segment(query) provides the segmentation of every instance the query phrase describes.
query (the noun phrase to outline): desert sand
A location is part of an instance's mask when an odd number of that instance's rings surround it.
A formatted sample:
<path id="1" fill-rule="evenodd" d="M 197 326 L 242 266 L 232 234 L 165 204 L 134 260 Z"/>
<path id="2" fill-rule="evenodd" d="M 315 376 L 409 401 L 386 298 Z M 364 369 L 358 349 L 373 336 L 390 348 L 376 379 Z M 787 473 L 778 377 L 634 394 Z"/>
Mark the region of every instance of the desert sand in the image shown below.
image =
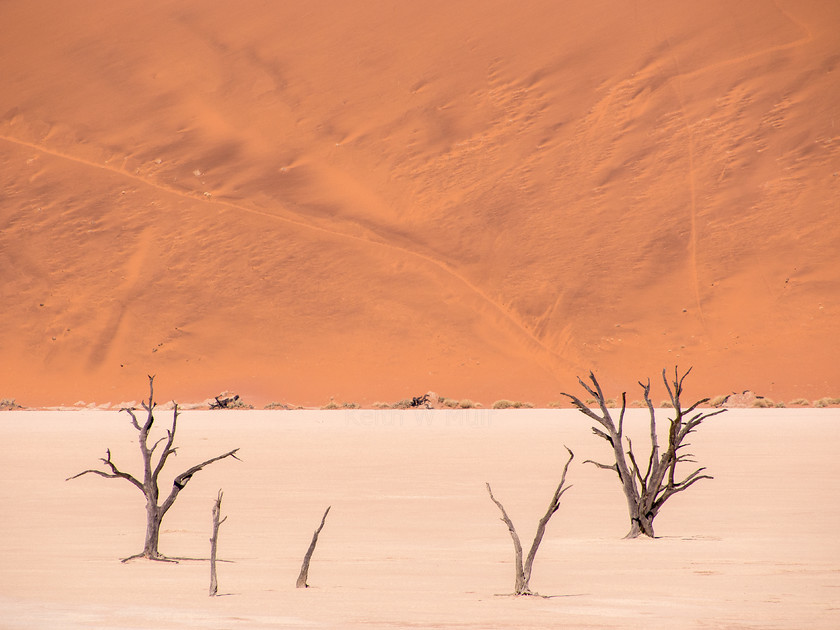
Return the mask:
<path id="1" fill-rule="evenodd" d="M 546 405 L 593 368 L 613 395 L 673 364 L 695 365 L 694 388 L 710 396 L 749 389 L 778 401 L 839 395 L 840 291 L 840 4 L 833 0 L 711 0 L 686 6 L 672 2 L 438 1 L 422 2 L 177 2 L 10 0 L 0 3 L 0 171 L 0 395 L 33 407 L 137 400 L 148 374 L 157 374 L 160 397 L 194 402 L 230 389 L 258 406 L 277 400 L 315 407 L 333 398 L 368 405 L 432 391 L 489 404 L 502 397 Z"/>
<path id="2" fill-rule="evenodd" d="M 586 419 L 574 410 L 342 411 L 187 411 L 180 417 L 178 456 L 166 467 L 170 478 L 193 464 L 238 445 L 242 461 L 224 460 L 197 474 L 164 520 L 160 551 L 175 556 L 208 557 L 212 503 L 223 488 L 219 575 L 220 597 L 208 598 L 209 563 L 118 562 L 143 547 L 144 511 L 142 495 L 127 482 L 89 476 L 65 482 L 65 478 L 94 465 L 108 446 L 121 467 L 137 473 L 136 437 L 126 415 L 116 412 L 8 412 L 0 415 L 0 503 L 0 626 L 5 630 L 183 628 L 656 628 L 831 629 L 840 626 L 840 505 L 837 500 L 840 469 L 833 442 L 838 420 L 836 410 L 740 409 L 712 418 L 694 435 L 692 451 L 714 477 L 671 499 L 656 521 L 658 539 L 622 540 L 628 528 L 624 499 L 614 476 L 582 461 L 605 458 L 605 444 L 590 433 Z M 534 565 L 531 587 L 548 598 L 513 598 L 513 546 L 483 485 L 489 481 L 528 545 L 562 471 L 566 444 L 576 452 L 567 480 L 572 484 L 550 524 Z M 294 589 L 300 562 L 323 510 L 332 507 L 309 570 L 310 589 Z M 641 444 L 647 431 L 644 414 L 630 409 L 629 434 Z M 158 411 L 159 432 L 169 415 Z"/>

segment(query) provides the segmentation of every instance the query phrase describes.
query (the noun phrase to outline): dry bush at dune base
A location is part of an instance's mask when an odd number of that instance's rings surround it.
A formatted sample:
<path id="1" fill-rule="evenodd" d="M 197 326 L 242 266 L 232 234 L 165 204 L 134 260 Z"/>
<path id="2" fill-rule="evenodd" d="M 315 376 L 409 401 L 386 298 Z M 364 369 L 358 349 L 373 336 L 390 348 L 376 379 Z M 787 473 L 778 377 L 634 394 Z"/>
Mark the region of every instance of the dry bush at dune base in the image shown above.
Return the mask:
<path id="1" fill-rule="evenodd" d="M 299 410 L 304 408 L 300 406 L 278 402 L 270 402 L 262 408 L 265 410 Z"/>
<path id="2" fill-rule="evenodd" d="M 320 409 L 323 410 L 329 410 L 352 409 L 359 409 L 360 405 L 355 402 L 348 402 L 336 403 L 332 397 L 329 402 Z"/>
<path id="3" fill-rule="evenodd" d="M 729 395 L 720 395 L 712 398 L 708 401 L 709 406 L 717 408 L 721 407 L 727 400 Z"/>
<path id="4" fill-rule="evenodd" d="M 528 409 L 535 408 L 533 404 L 529 402 L 516 401 L 504 400 L 500 400 L 493 403 L 492 409 Z"/>
<path id="5" fill-rule="evenodd" d="M 753 407 L 758 408 L 784 408 L 785 404 L 782 402 L 777 403 L 770 399 L 765 397 L 757 397 L 755 401 L 752 404 Z"/>
<path id="6" fill-rule="evenodd" d="M 813 406 L 819 408 L 823 408 L 833 406 L 840 405 L 840 398 L 834 397 L 825 397 L 818 400 L 814 401 Z"/>
<path id="7" fill-rule="evenodd" d="M 16 403 L 15 399 L 9 399 L 3 398 L 5 399 L 0 399 L 0 410 L 18 410 L 23 408 L 22 406 Z"/>

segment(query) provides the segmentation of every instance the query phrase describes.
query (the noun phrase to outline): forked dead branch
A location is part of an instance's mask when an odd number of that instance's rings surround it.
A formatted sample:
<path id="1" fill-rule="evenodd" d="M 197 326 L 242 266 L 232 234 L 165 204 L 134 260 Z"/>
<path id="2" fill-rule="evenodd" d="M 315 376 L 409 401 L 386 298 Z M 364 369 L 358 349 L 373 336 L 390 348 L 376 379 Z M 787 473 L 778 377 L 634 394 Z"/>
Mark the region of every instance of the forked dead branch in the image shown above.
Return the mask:
<path id="1" fill-rule="evenodd" d="M 126 558 L 122 562 L 142 557 L 152 560 L 165 561 L 175 561 L 160 554 L 158 547 L 162 519 L 174 503 L 180 492 L 198 471 L 217 461 L 230 457 L 236 458 L 237 448 L 191 467 L 174 478 L 172 488 L 162 503 L 159 502 L 160 494 L 158 483 L 159 477 L 170 455 L 176 454 L 175 440 L 177 420 L 179 413 L 177 403 L 174 408 L 171 428 L 149 448 L 148 443 L 149 435 L 154 423 L 153 413 L 155 408 L 153 382 L 155 376 L 149 376 L 150 393 L 148 402 L 141 401 L 142 407 L 148 415 L 142 425 L 138 420 L 133 409 L 122 408 L 131 418 L 131 424 L 138 432 L 139 446 L 144 466 L 143 481 L 119 469 L 112 460 L 110 449 L 106 449 L 106 457 L 101 458 L 105 470 L 93 469 L 86 470 L 66 479 L 71 480 L 87 474 L 93 474 L 112 479 L 124 479 L 140 490 L 143 494 L 146 501 L 146 530 L 144 546 L 142 552 Z M 163 443 L 156 464 L 153 460 L 155 451 Z"/>
<path id="2" fill-rule="evenodd" d="M 515 586 L 514 595 L 538 595 L 530 590 L 529 582 L 535 557 L 544 535 L 549 520 L 559 508 L 560 497 L 572 486 L 565 486 L 566 475 L 570 464 L 574 456 L 573 452 L 566 447 L 569 453 L 569 458 L 565 465 L 560 482 L 555 491 L 545 515 L 540 519 L 532 545 L 523 563 L 523 550 L 520 539 L 513 524 L 501 502 L 495 498 L 489 483 L 486 483 L 487 490 L 491 499 L 499 509 L 502 515 L 501 519 L 508 528 L 512 538 L 515 552 Z"/>
<path id="3" fill-rule="evenodd" d="M 590 386 L 579 378 L 579 383 L 598 403 L 600 415 L 573 394 L 564 393 L 577 409 L 600 425 L 592 427 L 593 433 L 607 441 L 613 449 L 615 463 L 609 465 L 589 460 L 583 463 L 591 463 L 602 469 L 614 471 L 618 475 L 627 502 L 631 526 L 626 538 L 635 538 L 641 535 L 654 537 L 653 521 L 666 501 L 674 495 L 686 490 L 701 479 L 713 479 L 710 475 L 704 474 L 705 467 L 700 467 L 679 481 L 676 475 L 677 463 L 695 463 L 693 454 L 681 452 L 688 444 L 684 441 L 706 419 L 727 410 L 721 409 L 710 412 L 697 411 L 698 407 L 710 400 L 706 397 L 694 403 L 686 410 L 682 409 L 680 397 L 683 391 L 683 383 L 691 368 L 681 376 L 675 366 L 673 381 L 669 381 L 663 368 L 662 376 L 675 415 L 670 421 L 667 448 L 660 454 L 654 408 L 650 398 L 650 381 L 640 382 L 650 417 L 650 453 L 644 475 L 639 465 L 630 438 L 624 435 L 624 422 L 626 407 L 626 392 L 622 394 L 622 404 L 617 427 L 610 413 L 606 400 L 594 373 L 589 374 Z"/>

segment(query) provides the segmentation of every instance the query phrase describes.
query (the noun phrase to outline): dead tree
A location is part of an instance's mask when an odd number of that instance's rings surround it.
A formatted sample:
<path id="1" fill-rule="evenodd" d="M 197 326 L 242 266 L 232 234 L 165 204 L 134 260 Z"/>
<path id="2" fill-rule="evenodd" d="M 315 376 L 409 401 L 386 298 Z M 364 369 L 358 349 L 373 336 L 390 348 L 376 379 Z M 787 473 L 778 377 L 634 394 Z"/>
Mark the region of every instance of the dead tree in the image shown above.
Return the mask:
<path id="1" fill-rule="evenodd" d="M 430 402 L 429 394 L 427 393 L 420 397 L 413 397 L 410 402 L 410 407 L 414 408 L 423 406 L 428 409 L 432 409 Z"/>
<path id="2" fill-rule="evenodd" d="M 537 595 L 529 589 L 529 582 L 535 557 L 544 535 L 546 527 L 550 519 L 559 508 L 560 497 L 572 486 L 565 486 L 566 475 L 570 464 L 574 456 L 573 452 L 566 447 L 569 453 L 569 458 L 565 465 L 560 482 L 555 491 L 545 515 L 539 520 L 535 536 L 529 552 L 523 563 L 523 549 L 518 535 L 512 522 L 502 504 L 494 497 L 489 483 L 485 483 L 491 499 L 499 509 L 502 515 L 501 519 L 508 528 L 512 538 L 515 552 L 515 586 L 514 595 Z"/>
<path id="3" fill-rule="evenodd" d="M 307 588 L 310 586 L 307 584 L 309 565 L 318 540 L 319 535 L 323 528 L 324 527 L 326 518 L 330 510 L 331 506 L 328 506 L 322 518 L 319 526 L 314 533 L 308 549 L 304 557 L 300 573 L 297 579 L 296 588 Z"/>
<path id="4" fill-rule="evenodd" d="M 622 394 L 622 404 L 617 428 L 611 415 L 601 388 L 594 374 L 590 371 L 589 378 L 592 388 L 579 378 L 579 383 L 599 403 L 600 415 L 575 396 L 564 392 L 575 407 L 602 427 L 592 426 L 593 433 L 607 441 L 613 449 L 615 463 L 608 465 L 589 460 L 583 463 L 591 463 L 602 469 L 614 471 L 618 475 L 626 498 L 632 528 L 624 538 L 635 538 L 641 535 L 654 537 L 653 521 L 667 500 L 674 495 L 687 489 L 701 479 L 713 479 L 710 475 L 704 474 L 705 467 L 700 468 L 678 481 L 676 475 L 677 463 L 695 463 L 693 454 L 681 452 L 688 445 L 684 440 L 707 418 L 722 413 L 725 409 L 708 412 L 696 411 L 698 406 L 710 400 L 705 398 L 694 403 L 683 411 L 680 397 L 683 391 L 683 382 L 690 372 L 691 368 L 681 376 L 675 367 L 674 380 L 670 383 L 663 368 L 662 376 L 675 415 L 670 421 L 667 447 L 660 453 L 654 408 L 650 398 L 650 380 L 645 383 L 639 382 L 650 417 L 650 453 L 644 475 L 639 464 L 630 439 L 624 435 L 624 421 L 626 406 L 626 392 Z"/>
<path id="5" fill-rule="evenodd" d="M 230 457 L 237 459 L 236 455 L 238 448 L 195 465 L 175 477 L 170 491 L 162 503 L 159 503 L 160 494 L 158 484 L 159 476 L 170 455 L 176 454 L 177 447 L 173 446 L 175 439 L 177 418 L 179 413 L 177 404 L 174 409 L 171 429 L 167 430 L 167 435 L 159 439 L 149 448 L 148 443 L 149 435 L 154 423 L 153 413 L 156 405 L 153 399 L 153 386 L 154 376 L 149 376 L 150 393 L 148 402 L 141 401 L 142 407 L 147 413 L 146 419 L 141 425 L 132 408 L 122 408 L 131 418 L 131 424 L 138 431 L 139 446 L 144 466 L 142 482 L 134 476 L 119 469 L 111 459 L 110 449 L 106 449 L 106 458 L 100 458 L 106 470 L 90 469 L 66 479 L 71 480 L 90 473 L 107 478 L 124 479 L 140 490 L 143 494 L 146 501 L 146 531 L 144 545 L 142 552 L 126 558 L 122 562 L 142 557 L 152 560 L 172 561 L 159 553 L 158 549 L 161 521 L 173 504 L 181 491 L 197 472 L 212 463 Z M 163 443 L 157 462 L 153 462 L 154 451 Z"/>
<path id="6" fill-rule="evenodd" d="M 210 570 L 211 574 L 209 592 L 210 597 L 216 596 L 218 588 L 217 583 L 216 563 L 217 549 L 218 533 L 220 525 L 227 520 L 227 516 L 220 520 L 220 509 L 223 493 L 220 489 L 212 510 L 212 529 L 210 541 L 211 548 L 210 555 Z"/>
<path id="7" fill-rule="evenodd" d="M 210 403 L 209 408 L 212 409 L 227 409 L 234 408 L 241 398 L 238 394 L 231 397 L 220 398 L 219 396 L 214 397 L 215 402 Z"/>

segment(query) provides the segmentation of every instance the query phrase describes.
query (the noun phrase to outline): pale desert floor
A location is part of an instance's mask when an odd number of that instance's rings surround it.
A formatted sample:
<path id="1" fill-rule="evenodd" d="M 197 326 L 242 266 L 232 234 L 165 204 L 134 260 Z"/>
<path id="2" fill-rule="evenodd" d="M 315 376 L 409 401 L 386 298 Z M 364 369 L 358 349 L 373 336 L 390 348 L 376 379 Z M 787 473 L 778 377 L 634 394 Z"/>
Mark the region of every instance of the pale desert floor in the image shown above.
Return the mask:
<path id="1" fill-rule="evenodd" d="M 219 487 L 224 489 L 223 513 L 229 517 L 220 532 L 220 597 L 208 598 L 209 571 L 207 562 L 121 564 L 118 559 L 142 547 L 144 510 L 140 493 L 126 482 L 89 476 L 66 483 L 65 478 L 95 464 L 108 446 L 122 468 L 136 471 L 139 458 L 127 415 L 114 412 L 8 412 L 0 415 L 0 503 L 0 627 L 63 629 L 397 627 L 449 628 L 840 628 L 840 510 L 835 440 L 840 422 L 837 409 L 779 410 L 732 410 L 707 422 L 693 438 L 693 451 L 715 477 L 672 499 L 656 522 L 659 540 L 621 540 L 628 527 L 623 497 L 613 476 L 581 461 L 606 457 L 606 445 L 591 434 L 585 418 L 571 410 L 411 412 L 407 411 L 185 412 L 179 422 L 180 453 L 166 469 L 172 475 L 232 447 L 240 446 L 242 461 L 224 460 L 196 475 L 165 520 L 161 551 L 176 556 L 207 557 L 211 507 Z M 513 598 L 512 542 L 484 488 L 489 480 L 528 545 L 564 464 L 564 443 L 576 451 L 568 479 L 573 485 L 547 530 L 530 585 L 548 598 Z M 333 506 L 311 565 L 308 591 L 293 588 L 302 557 L 325 506 Z M 630 434 L 644 441 L 643 417 L 634 409 Z M 169 412 L 158 413 L 157 426 L 168 424 Z"/>

